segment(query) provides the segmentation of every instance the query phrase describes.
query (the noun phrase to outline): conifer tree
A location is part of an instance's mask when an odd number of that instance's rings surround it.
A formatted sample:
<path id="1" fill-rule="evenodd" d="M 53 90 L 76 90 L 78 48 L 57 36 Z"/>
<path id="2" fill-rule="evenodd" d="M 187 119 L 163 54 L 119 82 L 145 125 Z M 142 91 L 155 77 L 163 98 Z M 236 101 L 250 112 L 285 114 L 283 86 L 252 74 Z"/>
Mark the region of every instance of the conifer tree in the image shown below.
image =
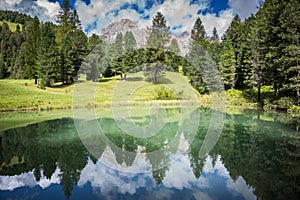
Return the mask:
<path id="1" fill-rule="evenodd" d="M 225 89 L 231 89 L 234 87 L 236 64 L 234 54 L 234 50 L 230 42 L 225 42 L 223 45 L 222 51 L 220 56 L 219 69 L 224 83 Z"/>
<path id="2" fill-rule="evenodd" d="M 170 33 L 169 28 L 167 25 L 166 20 L 162 13 L 158 12 L 157 13 L 153 18 L 152 21 L 152 25 L 148 30 L 147 44 L 146 45 L 147 49 L 147 54 L 149 57 L 148 62 L 149 60 L 148 64 L 145 69 L 146 70 L 146 74 L 150 74 L 151 75 L 152 83 L 156 84 L 158 81 L 157 79 L 163 69 L 164 51 L 165 51 L 170 40 Z"/>
<path id="3" fill-rule="evenodd" d="M 38 87 L 45 90 L 45 86 L 51 86 L 51 85 L 59 76 L 59 58 L 57 46 L 55 40 L 54 26 L 50 22 L 46 22 L 42 27 L 41 29 L 40 38 L 40 44 L 38 50 L 38 60 L 37 64 L 38 64 L 37 72 L 39 80 Z"/>
<path id="4" fill-rule="evenodd" d="M 220 38 L 219 37 L 216 27 L 214 27 L 213 30 L 211 40 L 211 42 L 216 43 L 218 43 Z"/>
<path id="5" fill-rule="evenodd" d="M 40 25 L 39 21 L 37 17 L 35 17 L 26 27 L 27 36 L 25 39 L 25 57 L 24 55 L 25 63 L 25 70 L 24 74 L 25 78 L 32 78 L 35 80 L 34 83 L 37 84 L 37 77 L 38 79 L 37 72 L 37 54 L 39 46 L 40 38 Z"/>

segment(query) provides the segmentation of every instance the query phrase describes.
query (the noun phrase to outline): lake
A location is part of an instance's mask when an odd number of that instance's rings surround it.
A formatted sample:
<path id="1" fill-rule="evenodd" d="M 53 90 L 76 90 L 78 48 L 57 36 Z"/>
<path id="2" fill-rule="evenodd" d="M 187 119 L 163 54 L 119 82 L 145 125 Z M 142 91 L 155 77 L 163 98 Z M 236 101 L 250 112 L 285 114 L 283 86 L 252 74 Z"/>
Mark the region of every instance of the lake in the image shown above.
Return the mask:
<path id="1" fill-rule="evenodd" d="M 38 122 L 12 128 L 14 117 L 10 122 L 1 120 L 3 130 L 0 134 L 0 199 L 298 199 L 300 195 L 300 145 L 299 118 L 286 114 L 251 111 L 233 111 L 225 116 L 221 133 L 212 132 L 208 134 L 213 116 L 212 110 L 201 109 L 189 114 L 189 120 L 181 121 L 174 117 L 180 114 L 180 108 L 167 108 L 165 115 L 170 117 L 162 123 L 156 122 L 161 125 L 158 131 L 147 137 L 130 134 L 132 125 L 125 118 L 117 122 L 111 115 L 98 116 L 96 120 L 102 132 L 98 133 L 91 121 L 86 119 L 74 119 L 70 116 L 57 119 L 44 119 Z M 148 114 L 140 114 L 132 117 L 133 122 L 140 127 L 149 125 L 154 119 Z M 194 117 L 199 117 L 199 122 L 193 131 L 195 124 L 190 124 Z M 19 118 L 27 118 L 21 112 Z M 145 129 L 143 134 L 147 134 L 151 130 Z M 6 123 L 11 127 L 5 129 Z M 130 124 L 126 132 L 126 124 Z"/>

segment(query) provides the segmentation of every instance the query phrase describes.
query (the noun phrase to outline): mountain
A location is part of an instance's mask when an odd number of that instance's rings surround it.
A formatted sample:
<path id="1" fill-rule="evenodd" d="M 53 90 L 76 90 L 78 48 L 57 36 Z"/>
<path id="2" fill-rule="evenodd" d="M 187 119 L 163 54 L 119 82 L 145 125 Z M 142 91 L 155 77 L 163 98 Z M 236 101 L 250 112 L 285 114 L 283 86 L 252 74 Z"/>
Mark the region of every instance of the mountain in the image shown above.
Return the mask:
<path id="1" fill-rule="evenodd" d="M 143 47 L 146 43 L 147 33 L 147 29 L 145 28 L 139 28 L 138 25 L 129 19 L 122 19 L 122 20 L 109 24 L 108 26 L 101 31 L 101 36 L 104 40 L 108 42 L 112 42 L 115 40 L 116 36 L 118 33 L 122 33 L 124 35 L 127 31 L 131 31 L 134 35 L 137 42 L 138 47 Z M 177 39 L 180 50 L 180 55 L 185 56 L 188 51 L 188 50 L 190 35 L 188 32 L 184 32 L 183 34 L 179 35 L 172 34 L 171 36 L 173 40 L 173 38 Z"/>

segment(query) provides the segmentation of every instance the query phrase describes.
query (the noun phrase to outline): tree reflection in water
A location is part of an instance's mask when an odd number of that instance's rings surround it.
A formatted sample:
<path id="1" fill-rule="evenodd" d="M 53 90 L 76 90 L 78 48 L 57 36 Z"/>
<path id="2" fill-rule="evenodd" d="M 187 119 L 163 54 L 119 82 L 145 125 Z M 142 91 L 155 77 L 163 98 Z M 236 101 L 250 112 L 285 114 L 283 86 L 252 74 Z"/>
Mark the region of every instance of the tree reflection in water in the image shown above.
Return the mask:
<path id="1" fill-rule="evenodd" d="M 224 128 L 220 138 L 213 150 L 204 158 L 199 158 L 199 151 L 207 130 L 210 117 L 210 112 L 201 109 L 201 124 L 199 124 L 198 133 L 191 143 L 188 151 L 178 159 L 174 161 L 174 155 L 182 154 L 177 147 L 166 145 L 165 141 L 169 141 L 179 133 L 181 140 L 188 137 L 184 131 L 178 133 L 179 124 L 175 122 L 170 122 L 165 125 L 163 132 L 148 139 L 135 138 L 124 133 L 118 128 L 113 119 L 107 118 L 99 119 L 105 130 L 109 130 L 107 137 L 113 145 L 101 147 L 100 158 L 109 158 L 119 165 L 116 169 L 140 167 L 145 170 L 145 174 L 124 175 L 130 177 L 123 183 L 128 185 L 141 184 L 137 188 L 148 188 L 149 184 L 141 182 L 141 176 L 159 188 L 163 185 L 173 184 L 182 189 L 180 195 L 192 195 L 185 192 L 186 186 L 178 186 L 186 180 L 180 179 L 181 171 L 177 171 L 178 180 L 170 184 L 165 177 L 172 176 L 172 169 L 183 170 L 185 165 L 187 171 L 191 170 L 194 177 L 186 176 L 187 182 L 200 181 L 202 176 L 209 177 L 205 169 L 210 165 L 214 170 L 222 165 L 229 174 L 232 180 L 232 184 L 244 182 L 249 188 L 253 188 L 253 192 L 257 198 L 266 199 L 297 199 L 300 193 L 300 161 L 300 136 L 295 127 L 299 123 L 299 119 L 295 118 L 290 119 L 278 114 L 261 116 L 252 112 L 241 114 L 227 115 Z M 0 133 L 0 193 L 6 190 L 14 191 L 14 187 L 4 189 L 7 184 L 2 181 L 16 176 L 32 172 L 36 181 L 53 179 L 54 175 L 58 173 L 58 179 L 66 198 L 70 198 L 74 187 L 83 184 L 84 180 L 92 182 L 92 168 L 96 171 L 96 167 L 104 168 L 107 166 L 99 164 L 99 159 L 92 156 L 86 149 L 77 135 L 73 119 L 66 118 L 57 120 L 46 121 L 24 127 L 7 130 Z M 111 173 L 111 176 L 122 176 L 114 169 L 106 169 L 106 173 Z M 154 156 L 148 153 L 161 148 L 166 148 L 161 153 Z M 139 148 L 143 150 L 137 157 L 124 152 L 137 152 Z M 160 165 L 162 168 L 151 173 L 151 169 L 158 169 Z M 189 198 L 198 198 L 195 194 Z M 203 194 L 205 190 L 196 192 Z M 134 191 L 128 194 L 135 195 Z M 191 183 L 190 190 L 194 187 Z M 178 140 L 177 145 L 182 142 Z M 108 185 L 111 182 L 106 180 Z M 87 172 L 91 173 L 90 177 Z M 105 187 L 110 188 L 107 184 Z"/>

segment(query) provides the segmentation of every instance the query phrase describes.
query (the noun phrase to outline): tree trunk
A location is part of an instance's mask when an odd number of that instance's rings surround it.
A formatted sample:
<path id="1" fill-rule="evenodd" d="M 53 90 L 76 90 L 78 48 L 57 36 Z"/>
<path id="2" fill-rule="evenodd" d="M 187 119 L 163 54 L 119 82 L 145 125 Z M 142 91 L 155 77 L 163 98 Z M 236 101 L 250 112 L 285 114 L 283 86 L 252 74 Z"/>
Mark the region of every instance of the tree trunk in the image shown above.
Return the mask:
<path id="1" fill-rule="evenodd" d="M 35 76 L 34 84 L 36 85 L 38 80 L 37 76 Z"/>
<path id="2" fill-rule="evenodd" d="M 258 85 L 258 89 L 257 100 L 260 105 L 261 102 L 261 86 L 259 82 Z"/>

